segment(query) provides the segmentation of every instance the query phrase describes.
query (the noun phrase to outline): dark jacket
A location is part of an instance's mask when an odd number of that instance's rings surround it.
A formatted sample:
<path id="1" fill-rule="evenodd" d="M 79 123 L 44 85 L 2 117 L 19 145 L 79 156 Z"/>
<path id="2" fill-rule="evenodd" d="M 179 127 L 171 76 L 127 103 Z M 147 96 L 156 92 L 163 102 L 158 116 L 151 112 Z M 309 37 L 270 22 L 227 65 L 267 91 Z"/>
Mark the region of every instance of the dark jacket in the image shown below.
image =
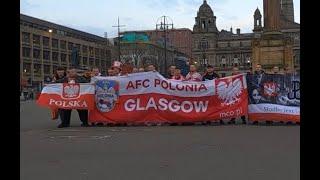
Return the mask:
<path id="1" fill-rule="evenodd" d="M 91 81 L 89 81 L 85 78 L 81 76 L 77 76 L 75 79 L 75 83 L 88 83 Z M 58 80 L 57 79 L 56 83 L 68 83 L 68 78 L 66 77 L 63 78 Z"/>
<path id="2" fill-rule="evenodd" d="M 261 73 L 258 73 L 256 70 L 253 75 L 253 77 L 252 81 L 253 85 L 257 88 L 260 88 L 264 86 L 262 86 L 266 80 L 266 74 L 263 70 Z"/>
<path id="3" fill-rule="evenodd" d="M 202 77 L 202 81 L 211 80 L 218 78 L 220 78 L 219 75 L 214 72 L 213 71 L 213 75 L 212 73 L 211 75 L 207 73 Z"/>
<path id="4" fill-rule="evenodd" d="M 88 76 L 82 76 L 87 82 L 91 82 L 91 76 L 86 77 Z"/>

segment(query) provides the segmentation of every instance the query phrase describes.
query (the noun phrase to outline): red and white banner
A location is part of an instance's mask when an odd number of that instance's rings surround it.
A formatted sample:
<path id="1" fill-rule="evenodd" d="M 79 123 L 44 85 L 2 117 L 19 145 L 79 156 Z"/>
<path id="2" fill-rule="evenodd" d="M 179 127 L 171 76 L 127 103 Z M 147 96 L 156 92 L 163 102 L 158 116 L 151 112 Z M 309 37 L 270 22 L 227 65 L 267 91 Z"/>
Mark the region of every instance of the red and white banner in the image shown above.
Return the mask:
<path id="1" fill-rule="evenodd" d="M 86 83 L 80 84 L 56 83 L 58 84 L 49 84 L 44 87 L 37 102 L 40 105 L 48 107 L 51 109 L 93 109 L 94 107 L 94 99 L 95 89 L 94 85 Z"/>
<path id="2" fill-rule="evenodd" d="M 114 77 L 95 77 L 96 90 L 95 99 L 96 104 L 94 109 L 89 112 L 89 122 L 125 123 L 166 122 L 185 122 L 208 121 L 214 121 L 222 119 L 227 119 L 235 117 L 239 117 L 247 114 L 248 102 L 247 86 L 245 76 L 241 75 L 232 76 L 215 80 L 198 82 L 190 82 L 174 80 L 168 80 L 156 72 L 144 72 L 146 73 L 129 74 L 128 76 Z"/>

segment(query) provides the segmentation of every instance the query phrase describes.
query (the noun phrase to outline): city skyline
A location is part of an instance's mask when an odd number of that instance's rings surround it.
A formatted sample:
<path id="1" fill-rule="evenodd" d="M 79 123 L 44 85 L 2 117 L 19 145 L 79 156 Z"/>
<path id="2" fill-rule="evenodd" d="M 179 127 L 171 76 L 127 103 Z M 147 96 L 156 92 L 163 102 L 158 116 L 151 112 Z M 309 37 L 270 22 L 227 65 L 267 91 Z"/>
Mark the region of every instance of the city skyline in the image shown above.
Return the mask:
<path id="1" fill-rule="evenodd" d="M 66 1 L 58 0 L 20 0 L 20 13 L 83 31 L 103 37 L 106 31 L 109 38 L 117 36 L 117 28 L 111 27 L 117 24 L 117 18 L 120 17 L 120 24 L 127 25 L 120 31 L 143 30 L 155 29 L 157 19 L 163 15 L 166 15 L 172 18 L 175 28 L 188 28 L 192 31 L 198 9 L 204 0 L 150 0 L 146 1 L 138 0 L 107 1 L 103 0 L 70 0 Z M 257 6 L 263 14 L 263 0 L 249 0 L 245 5 L 242 1 L 236 0 L 207 0 L 217 18 L 217 26 L 220 31 L 223 29 L 228 30 L 232 27 L 235 33 L 235 28 L 240 28 L 242 33 L 248 33 L 252 32 L 253 26 L 253 14 Z M 300 0 L 294 0 L 295 22 L 300 23 Z"/>

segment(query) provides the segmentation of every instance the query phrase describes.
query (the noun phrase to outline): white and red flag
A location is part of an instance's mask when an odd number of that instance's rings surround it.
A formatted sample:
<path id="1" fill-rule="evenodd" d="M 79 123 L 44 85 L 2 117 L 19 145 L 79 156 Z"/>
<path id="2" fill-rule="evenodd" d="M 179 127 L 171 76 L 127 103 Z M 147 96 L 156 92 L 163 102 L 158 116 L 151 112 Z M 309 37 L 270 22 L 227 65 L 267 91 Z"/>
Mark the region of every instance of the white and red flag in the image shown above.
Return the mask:
<path id="1" fill-rule="evenodd" d="M 58 109 L 93 109 L 94 107 L 94 99 L 95 89 L 94 85 L 87 83 L 79 84 L 57 83 L 55 84 L 49 84 L 44 87 L 37 102 L 40 105 L 48 107 L 53 110 Z"/>

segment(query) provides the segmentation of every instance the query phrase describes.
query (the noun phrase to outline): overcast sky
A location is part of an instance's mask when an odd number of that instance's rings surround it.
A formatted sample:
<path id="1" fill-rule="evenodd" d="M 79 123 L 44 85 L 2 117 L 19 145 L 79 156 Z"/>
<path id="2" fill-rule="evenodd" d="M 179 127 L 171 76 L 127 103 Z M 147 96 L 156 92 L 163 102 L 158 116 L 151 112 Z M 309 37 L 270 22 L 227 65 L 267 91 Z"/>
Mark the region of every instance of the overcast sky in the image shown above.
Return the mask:
<path id="1" fill-rule="evenodd" d="M 20 13 L 38 18 L 76 29 L 97 35 L 102 37 L 106 31 L 109 37 L 114 37 L 117 33 L 117 28 L 111 27 L 117 24 L 117 17 L 120 16 L 120 24 L 126 25 L 120 30 L 134 30 L 155 29 L 158 18 L 164 15 L 171 17 L 175 28 L 188 28 L 192 30 L 194 23 L 196 14 L 203 0 L 20 0 Z M 253 14 L 257 6 L 263 15 L 263 0 L 207 0 L 217 18 L 217 26 L 219 30 L 224 29 L 230 30 L 231 25 L 234 30 L 241 27 L 241 32 L 252 32 L 253 26 Z M 295 21 L 300 23 L 300 0 L 294 0 Z"/>

